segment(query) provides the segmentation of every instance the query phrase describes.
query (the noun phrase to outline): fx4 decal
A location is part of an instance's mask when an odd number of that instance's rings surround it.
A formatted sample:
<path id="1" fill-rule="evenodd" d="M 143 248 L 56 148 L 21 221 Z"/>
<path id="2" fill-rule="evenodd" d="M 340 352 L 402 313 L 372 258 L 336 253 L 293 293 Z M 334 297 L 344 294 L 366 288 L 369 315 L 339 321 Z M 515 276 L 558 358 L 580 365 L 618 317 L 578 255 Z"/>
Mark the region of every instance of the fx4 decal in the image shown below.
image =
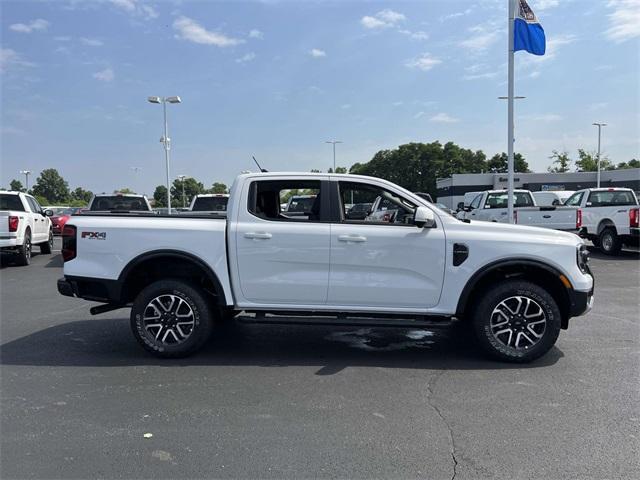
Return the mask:
<path id="1" fill-rule="evenodd" d="M 83 231 L 81 234 L 81 238 L 86 239 L 106 240 L 106 232 L 97 232 Z"/>

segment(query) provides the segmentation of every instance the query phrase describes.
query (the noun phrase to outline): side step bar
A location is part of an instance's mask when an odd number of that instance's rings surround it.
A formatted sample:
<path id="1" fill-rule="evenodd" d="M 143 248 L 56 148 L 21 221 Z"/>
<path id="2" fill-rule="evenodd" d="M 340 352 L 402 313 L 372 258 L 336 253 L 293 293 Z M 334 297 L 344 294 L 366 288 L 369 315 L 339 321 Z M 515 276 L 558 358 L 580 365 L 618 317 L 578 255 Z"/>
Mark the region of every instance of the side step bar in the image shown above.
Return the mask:
<path id="1" fill-rule="evenodd" d="M 235 321 L 245 324 L 299 325 L 314 326 L 326 326 L 349 327 L 357 326 L 368 327 L 411 328 L 444 328 L 449 327 L 457 323 L 457 320 L 446 317 L 395 318 L 379 318 L 368 316 L 345 316 L 343 315 L 331 317 L 327 316 L 301 316 L 291 315 L 283 316 L 263 313 L 251 314 L 243 312 L 235 318 Z"/>

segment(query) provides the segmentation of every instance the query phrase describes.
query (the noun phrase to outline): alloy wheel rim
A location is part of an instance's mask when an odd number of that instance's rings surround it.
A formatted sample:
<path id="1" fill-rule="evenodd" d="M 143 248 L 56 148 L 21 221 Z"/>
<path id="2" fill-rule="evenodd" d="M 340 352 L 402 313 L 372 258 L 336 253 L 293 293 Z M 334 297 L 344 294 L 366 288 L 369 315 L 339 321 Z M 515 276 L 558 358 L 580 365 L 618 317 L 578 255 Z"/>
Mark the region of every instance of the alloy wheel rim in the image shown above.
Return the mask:
<path id="1" fill-rule="evenodd" d="M 27 259 L 30 259 L 31 257 L 31 243 L 30 238 L 26 238 L 25 243 L 25 255 Z"/>
<path id="2" fill-rule="evenodd" d="M 169 346 L 181 344 L 187 340 L 192 334 L 195 324 L 194 313 L 191 307 L 185 300 L 178 296 L 170 294 L 164 294 L 156 297 L 149 301 L 143 312 L 143 324 L 145 334 L 156 343 Z"/>
<path id="3" fill-rule="evenodd" d="M 542 338 L 546 330 L 547 316 L 540 304 L 531 298 L 523 296 L 512 296 L 501 301 L 494 309 L 491 315 L 490 326 L 493 337 L 504 346 L 518 350 L 526 350 L 536 345 Z"/>
<path id="4" fill-rule="evenodd" d="M 605 250 L 609 250 L 611 249 L 613 244 L 613 240 L 611 234 L 608 233 L 603 236 L 602 243 L 602 245 Z"/>

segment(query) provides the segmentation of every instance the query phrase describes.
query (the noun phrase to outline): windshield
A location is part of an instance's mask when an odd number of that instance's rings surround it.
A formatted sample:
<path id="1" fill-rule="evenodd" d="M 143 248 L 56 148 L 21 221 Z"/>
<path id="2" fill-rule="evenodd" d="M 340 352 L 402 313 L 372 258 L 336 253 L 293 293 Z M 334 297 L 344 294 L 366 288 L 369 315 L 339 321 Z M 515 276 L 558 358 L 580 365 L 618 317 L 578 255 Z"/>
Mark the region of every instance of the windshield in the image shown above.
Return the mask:
<path id="1" fill-rule="evenodd" d="M 90 210 L 95 211 L 150 211 L 143 197 L 130 197 L 114 195 L 115 196 L 104 196 L 96 197 L 92 203 Z"/>
<path id="2" fill-rule="evenodd" d="M 226 211 L 228 202 L 228 197 L 198 197 L 195 201 L 193 206 L 192 211 Z"/>

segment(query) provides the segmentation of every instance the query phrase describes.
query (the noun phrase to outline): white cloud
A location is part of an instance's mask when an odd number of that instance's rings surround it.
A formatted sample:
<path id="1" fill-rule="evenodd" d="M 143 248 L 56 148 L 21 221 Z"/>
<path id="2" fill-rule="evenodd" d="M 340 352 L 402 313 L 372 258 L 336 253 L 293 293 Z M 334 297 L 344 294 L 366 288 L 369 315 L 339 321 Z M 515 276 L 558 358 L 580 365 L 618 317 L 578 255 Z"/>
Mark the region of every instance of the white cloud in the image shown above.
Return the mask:
<path id="1" fill-rule="evenodd" d="M 475 53 L 479 53 L 485 51 L 495 43 L 500 38 L 501 30 L 490 24 L 484 25 L 477 25 L 468 29 L 473 35 L 459 43 L 460 46 Z"/>
<path id="2" fill-rule="evenodd" d="M 213 45 L 220 47 L 234 46 L 243 43 L 243 40 L 232 38 L 220 33 L 207 30 L 195 21 L 187 17 L 182 16 L 174 21 L 173 28 L 178 31 L 177 38 L 200 44 Z"/>
<path id="3" fill-rule="evenodd" d="M 449 115 L 443 112 L 442 112 L 433 116 L 429 119 L 431 122 L 440 123 L 455 123 L 459 121 L 457 118 L 452 117 Z"/>
<path id="4" fill-rule="evenodd" d="M 414 119 L 418 119 L 422 117 L 427 114 L 423 111 L 420 111 L 413 116 Z"/>
<path id="5" fill-rule="evenodd" d="M 341 109 L 349 109 L 351 108 L 351 104 L 347 104 L 349 103 L 341 105 Z"/>
<path id="6" fill-rule="evenodd" d="M 609 27 L 605 32 L 606 37 L 616 43 L 621 43 L 627 40 L 640 36 L 640 0 L 610 0 L 607 5 L 609 8 L 613 8 L 613 12 L 608 15 L 609 19 Z"/>
<path id="7" fill-rule="evenodd" d="M 317 58 L 326 57 L 326 52 L 323 50 L 315 48 L 313 48 L 313 49 L 309 51 L 309 53 L 312 57 Z"/>
<path id="8" fill-rule="evenodd" d="M 372 29 L 378 29 L 391 27 L 395 26 L 406 19 L 405 15 L 402 14 L 389 9 L 381 10 L 373 16 L 365 16 L 359 21 L 365 28 Z"/>
<path id="9" fill-rule="evenodd" d="M 442 62 L 441 60 L 432 56 L 428 53 L 425 53 L 420 56 L 409 60 L 405 62 L 405 66 L 411 68 L 415 68 L 423 71 L 427 71 L 431 69 Z"/>
<path id="10" fill-rule="evenodd" d="M 468 8 L 465 10 L 460 12 L 456 12 L 454 13 L 441 16 L 439 19 L 440 22 L 444 22 L 448 20 L 464 16 L 470 14 L 473 10 L 472 8 Z"/>
<path id="11" fill-rule="evenodd" d="M 527 76 L 530 78 L 535 78 L 539 77 L 541 72 L 537 70 L 533 71 Z"/>
<path id="12" fill-rule="evenodd" d="M 402 34 L 406 35 L 413 39 L 418 40 L 426 40 L 430 37 L 429 36 L 426 32 L 422 31 L 415 31 L 415 32 L 408 30 L 404 29 L 401 29 L 397 31 Z"/>
<path id="13" fill-rule="evenodd" d="M 487 79 L 488 79 L 496 77 L 499 73 L 496 71 L 491 71 L 487 72 L 474 74 L 469 74 L 464 76 L 465 81 L 466 80 Z"/>
<path id="14" fill-rule="evenodd" d="M 88 46 L 103 46 L 104 44 L 101 40 L 90 38 L 82 37 L 84 38 L 80 38 L 80 42 Z"/>
<path id="15" fill-rule="evenodd" d="M 92 75 L 95 79 L 105 82 L 110 82 L 114 80 L 115 76 L 114 72 L 111 68 L 107 68 L 103 70 L 98 72 L 97 72 Z"/>
<path id="16" fill-rule="evenodd" d="M 522 56 L 518 63 L 522 66 L 526 66 L 532 64 L 538 64 L 548 62 L 556 57 L 561 47 L 573 43 L 578 39 L 574 34 L 562 34 L 547 38 L 545 55 L 541 56 L 530 55 Z"/>
<path id="17" fill-rule="evenodd" d="M 8 48 L 0 48 L 0 72 L 5 72 L 9 68 L 16 66 L 19 67 L 32 67 L 36 65 L 31 62 L 24 60 L 20 54 L 13 50 Z"/>
<path id="18" fill-rule="evenodd" d="M 241 64 L 249 62 L 255 59 L 256 58 L 256 54 L 254 52 L 250 52 L 239 58 L 235 59 L 236 62 Z"/>
<path id="19" fill-rule="evenodd" d="M 49 22 L 43 19 L 36 19 L 26 24 L 22 23 L 18 23 L 10 25 L 9 29 L 16 32 L 25 33 L 31 33 L 35 31 L 43 31 L 47 29 L 50 24 Z"/>
<path id="20" fill-rule="evenodd" d="M 263 39 L 264 35 L 262 31 L 255 29 L 251 29 L 248 35 L 249 38 L 259 39 Z"/>
<path id="21" fill-rule="evenodd" d="M 5 135 L 25 135 L 26 132 L 22 130 L 15 127 L 9 126 L 5 126 L 3 125 L 0 129 L 0 134 Z"/>
<path id="22" fill-rule="evenodd" d="M 155 9 L 151 6 L 139 0 L 108 0 L 111 4 L 125 12 L 136 16 L 143 17 L 147 19 L 156 19 L 159 15 Z"/>
<path id="23" fill-rule="evenodd" d="M 598 103 L 594 103 L 589 106 L 589 110 L 593 111 L 600 110 L 605 108 L 610 104 L 607 102 L 596 102 Z"/>
<path id="24" fill-rule="evenodd" d="M 536 0 L 535 5 L 534 4 L 535 9 L 540 11 L 556 7 L 560 4 L 559 0 Z"/>

